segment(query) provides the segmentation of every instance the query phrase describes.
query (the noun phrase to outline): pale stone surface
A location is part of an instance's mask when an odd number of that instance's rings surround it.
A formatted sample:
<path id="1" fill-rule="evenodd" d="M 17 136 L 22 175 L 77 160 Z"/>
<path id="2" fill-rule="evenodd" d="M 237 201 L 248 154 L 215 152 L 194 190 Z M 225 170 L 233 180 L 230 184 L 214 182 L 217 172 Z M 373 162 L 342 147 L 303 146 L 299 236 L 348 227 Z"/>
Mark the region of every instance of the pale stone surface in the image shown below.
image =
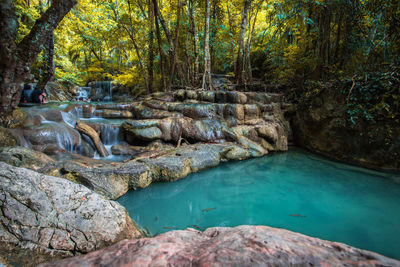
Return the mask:
<path id="1" fill-rule="evenodd" d="M 45 255 L 49 257 L 62 257 L 76 255 L 89 252 L 107 246 L 124 239 L 140 237 L 142 235 L 129 217 L 126 209 L 116 202 L 110 201 L 85 187 L 67 180 L 45 175 L 22 168 L 13 167 L 1 161 L 0 166 L 0 241 L 3 253 L 6 248 L 17 247 L 30 253 Z M 15 262 L 27 260 L 22 252 L 18 252 L 18 255 L 9 254 Z"/>
<path id="2" fill-rule="evenodd" d="M 240 226 L 233 228 L 210 228 L 202 232 L 192 229 L 181 231 L 173 231 L 151 238 L 122 241 L 108 248 L 77 257 L 67 259 L 53 263 L 48 263 L 40 266 L 112 266 L 116 267 L 121 266 L 400 266 L 400 262 L 369 251 L 362 250 L 340 243 L 326 241 L 285 230 L 262 226 Z"/>

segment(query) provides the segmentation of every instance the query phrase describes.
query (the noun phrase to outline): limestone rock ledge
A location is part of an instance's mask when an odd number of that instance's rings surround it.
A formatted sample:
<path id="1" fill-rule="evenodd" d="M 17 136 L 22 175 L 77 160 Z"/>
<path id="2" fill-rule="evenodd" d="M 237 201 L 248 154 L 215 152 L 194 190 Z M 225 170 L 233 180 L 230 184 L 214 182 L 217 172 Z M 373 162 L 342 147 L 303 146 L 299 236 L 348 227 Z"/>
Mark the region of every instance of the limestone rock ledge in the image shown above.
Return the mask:
<path id="1" fill-rule="evenodd" d="M 188 266 L 400 266 L 400 262 L 375 253 L 355 248 L 344 244 L 322 240 L 285 230 L 262 226 L 241 226 L 233 228 L 210 228 L 202 232 L 192 229 L 181 231 L 171 231 L 153 238 L 145 238 L 133 240 L 124 240 L 110 247 L 82 256 L 71 258 L 56 262 L 44 264 L 40 267 L 61 266 Z"/>
<path id="2" fill-rule="evenodd" d="M 134 223 L 129 217 L 126 209 L 116 202 L 108 200 L 85 187 L 67 180 L 45 175 L 22 168 L 13 167 L 0 161 L 0 253 L 4 263 L 27 266 L 34 265 L 44 260 L 58 259 L 90 252 L 110 245 L 124 239 L 141 237 L 141 234 Z"/>

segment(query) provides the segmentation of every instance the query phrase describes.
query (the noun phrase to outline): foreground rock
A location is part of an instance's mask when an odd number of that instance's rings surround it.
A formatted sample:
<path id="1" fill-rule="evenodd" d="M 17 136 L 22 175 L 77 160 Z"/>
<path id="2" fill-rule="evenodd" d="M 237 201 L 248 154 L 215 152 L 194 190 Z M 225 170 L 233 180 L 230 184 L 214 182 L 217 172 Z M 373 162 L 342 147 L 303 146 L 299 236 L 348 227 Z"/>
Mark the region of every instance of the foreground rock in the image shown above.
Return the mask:
<path id="1" fill-rule="evenodd" d="M 126 210 L 116 202 L 107 200 L 83 186 L 66 180 L 37 173 L 26 169 L 13 167 L 5 163 L 0 163 L 0 252 L 3 256 L 3 260 L 7 261 L 13 264 L 32 265 L 41 261 L 77 255 L 105 247 L 124 239 L 142 236 L 135 225 L 129 217 Z"/>
<path id="2" fill-rule="evenodd" d="M 172 231 L 153 238 L 147 238 L 136 240 L 125 240 L 108 248 L 85 255 L 53 263 L 48 263 L 40 266 L 157 266 L 400 266 L 400 262 L 375 253 L 354 248 L 343 244 L 321 240 L 285 230 L 261 226 L 242 226 L 234 228 L 210 228 L 202 232 L 191 229 L 183 231 Z"/>

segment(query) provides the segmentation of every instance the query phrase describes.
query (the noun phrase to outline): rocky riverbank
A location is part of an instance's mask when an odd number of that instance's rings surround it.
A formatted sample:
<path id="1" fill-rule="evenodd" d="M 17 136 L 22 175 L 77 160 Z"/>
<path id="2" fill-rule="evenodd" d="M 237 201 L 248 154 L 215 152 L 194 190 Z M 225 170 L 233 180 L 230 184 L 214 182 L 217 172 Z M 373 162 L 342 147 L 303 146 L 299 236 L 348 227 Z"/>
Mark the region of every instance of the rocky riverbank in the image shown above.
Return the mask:
<path id="1" fill-rule="evenodd" d="M 116 199 L 130 190 L 146 187 L 153 182 L 167 182 L 183 178 L 191 173 L 216 166 L 224 161 L 244 159 L 263 156 L 271 152 L 287 150 L 292 134 L 290 126 L 285 114 L 293 110 L 291 105 L 283 103 L 283 96 L 279 94 L 227 91 L 178 90 L 171 94 L 158 93 L 135 102 L 119 104 L 72 104 L 64 108 L 39 109 L 25 114 L 25 118 L 11 129 L 0 129 L 0 162 L 0 184 L 1 224 L 0 240 L 4 263 L 15 265 L 35 265 L 36 263 L 84 254 L 110 245 L 127 238 L 132 240 L 122 242 L 104 251 L 56 264 L 76 265 L 78 260 L 90 265 L 99 261 L 116 265 L 136 259 L 141 263 L 148 264 L 213 263 L 217 264 L 236 263 L 251 265 L 266 262 L 277 264 L 323 265 L 331 262 L 355 264 L 396 266 L 397 262 L 376 254 L 282 230 L 265 227 L 216 228 L 207 230 L 203 233 L 192 230 L 171 232 L 152 239 L 131 239 L 143 236 L 123 207 L 109 199 Z M 118 162 L 93 158 L 97 147 L 88 138 L 74 129 L 78 119 L 85 119 L 85 123 L 99 136 L 102 142 L 110 144 L 110 152 L 115 156 L 124 156 L 127 160 Z M 178 257 L 159 258 L 159 263 L 154 257 L 171 253 Z M 163 254 L 158 250 L 151 250 L 155 245 L 171 252 Z M 112 120 L 106 124 L 97 120 Z M 135 257 L 148 254 L 150 258 Z M 120 257 L 110 256 L 120 252 Z M 302 137 L 308 132 L 300 131 Z"/>
<path id="2" fill-rule="evenodd" d="M 42 267 L 59 266 L 163 266 L 400 266 L 400 262 L 371 252 L 358 249 L 339 243 L 326 241 L 285 230 L 263 226 L 241 226 L 233 228 L 210 228 L 202 232 L 192 229 L 181 231 L 172 231 L 153 238 L 145 238 L 133 240 L 125 240 L 105 249 L 82 256 L 71 258 L 56 262 L 41 265 Z"/>
<path id="3" fill-rule="evenodd" d="M 393 114 L 393 119 L 377 115 L 374 120 L 359 116 L 356 121 L 351 122 L 351 117 L 348 113 L 348 106 L 346 103 L 346 96 L 334 88 L 330 88 L 322 91 L 305 99 L 297 105 L 296 114 L 293 120 L 293 132 L 297 144 L 312 151 L 340 161 L 357 165 L 368 168 L 381 170 L 400 171 L 400 125 Z"/>

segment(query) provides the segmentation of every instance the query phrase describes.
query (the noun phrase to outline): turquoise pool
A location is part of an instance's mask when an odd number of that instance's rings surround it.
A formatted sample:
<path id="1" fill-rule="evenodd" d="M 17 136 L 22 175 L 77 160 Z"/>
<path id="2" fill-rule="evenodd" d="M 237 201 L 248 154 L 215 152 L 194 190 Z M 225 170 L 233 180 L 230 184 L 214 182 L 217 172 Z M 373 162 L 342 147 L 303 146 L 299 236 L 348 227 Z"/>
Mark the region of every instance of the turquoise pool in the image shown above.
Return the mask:
<path id="1" fill-rule="evenodd" d="M 373 251 L 395 258 L 400 259 L 400 179 L 399 175 L 371 171 L 334 162 L 301 150 L 294 149 L 286 153 L 272 154 L 266 157 L 239 162 L 225 163 L 215 168 L 190 175 L 186 178 L 172 183 L 157 183 L 141 190 L 129 192 L 118 200 L 128 210 L 131 217 L 141 226 L 147 228 L 152 235 L 172 230 L 190 227 L 200 229 L 216 226 L 261 225 L 283 228 L 328 240 L 342 242 L 356 247 Z"/>

